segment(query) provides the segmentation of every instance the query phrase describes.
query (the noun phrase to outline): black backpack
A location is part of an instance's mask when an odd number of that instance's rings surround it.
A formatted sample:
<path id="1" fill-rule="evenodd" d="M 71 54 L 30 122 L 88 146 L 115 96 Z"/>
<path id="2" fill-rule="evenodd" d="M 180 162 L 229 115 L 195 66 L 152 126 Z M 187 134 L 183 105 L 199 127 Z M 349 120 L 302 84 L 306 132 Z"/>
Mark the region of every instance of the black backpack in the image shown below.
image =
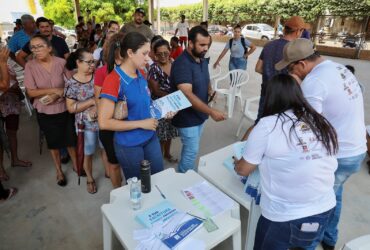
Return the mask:
<path id="1" fill-rule="evenodd" d="M 244 48 L 244 55 L 247 54 L 248 50 L 248 48 L 245 43 L 245 38 L 243 37 L 241 37 L 241 41 L 242 45 Z M 232 37 L 229 41 L 229 47 L 231 50 L 233 39 Z"/>

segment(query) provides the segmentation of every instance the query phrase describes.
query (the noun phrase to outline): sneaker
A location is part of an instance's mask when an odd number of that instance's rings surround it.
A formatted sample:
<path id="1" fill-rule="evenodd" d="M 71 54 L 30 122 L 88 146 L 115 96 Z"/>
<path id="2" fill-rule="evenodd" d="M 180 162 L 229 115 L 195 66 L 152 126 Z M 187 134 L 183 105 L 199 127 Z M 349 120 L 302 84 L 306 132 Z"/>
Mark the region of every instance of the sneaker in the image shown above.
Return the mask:
<path id="1" fill-rule="evenodd" d="M 323 248 L 323 250 L 335 250 L 335 246 L 332 246 L 325 243 L 326 242 L 321 241 L 321 244 Z"/>

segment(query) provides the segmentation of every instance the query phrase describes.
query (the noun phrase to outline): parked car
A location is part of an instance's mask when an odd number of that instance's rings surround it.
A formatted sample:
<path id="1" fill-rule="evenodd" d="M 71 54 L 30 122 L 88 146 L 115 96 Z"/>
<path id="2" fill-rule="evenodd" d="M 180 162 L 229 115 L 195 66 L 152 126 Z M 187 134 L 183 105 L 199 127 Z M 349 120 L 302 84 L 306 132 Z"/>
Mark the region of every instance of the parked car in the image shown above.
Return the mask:
<path id="1" fill-rule="evenodd" d="M 220 25 L 209 25 L 208 30 L 208 32 L 212 35 L 223 35 L 227 34 L 228 30 L 227 27 Z"/>
<path id="2" fill-rule="evenodd" d="M 244 37 L 248 37 L 258 39 L 266 40 L 270 40 L 274 39 L 275 32 L 274 28 L 267 24 L 261 23 L 257 23 L 259 24 L 248 24 L 243 27 L 241 32 Z M 280 30 L 278 33 L 279 36 L 283 34 L 282 33 Z"/>

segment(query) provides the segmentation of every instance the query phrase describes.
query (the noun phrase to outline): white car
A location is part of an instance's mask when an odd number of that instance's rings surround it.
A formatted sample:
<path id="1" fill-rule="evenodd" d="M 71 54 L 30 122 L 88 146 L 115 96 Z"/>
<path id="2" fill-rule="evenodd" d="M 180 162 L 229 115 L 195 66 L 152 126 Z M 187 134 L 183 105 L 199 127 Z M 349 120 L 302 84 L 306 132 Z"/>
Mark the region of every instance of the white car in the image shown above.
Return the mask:
<path id="1" fill-rule="evenodd" d="M 241 32 L 244 37 L 248 37 L 258 39 L 266 40 L 270 40 L 274 39 L 274 35 L 275 33 L 274 28 L 267 24 L 259 23 L 257 24 L 248 24 L 244 26 Z M 278 35 L 282 35 L 282 32 L 278 32 Z"/>

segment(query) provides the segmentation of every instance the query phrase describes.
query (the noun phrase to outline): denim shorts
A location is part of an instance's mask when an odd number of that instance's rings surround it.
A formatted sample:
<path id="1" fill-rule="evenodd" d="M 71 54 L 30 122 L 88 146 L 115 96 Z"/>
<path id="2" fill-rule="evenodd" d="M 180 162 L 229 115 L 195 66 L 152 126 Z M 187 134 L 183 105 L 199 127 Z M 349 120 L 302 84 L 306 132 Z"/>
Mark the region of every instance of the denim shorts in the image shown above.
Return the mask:
<path id="1" fill-rule="evenodd" d="M 98 143 L 101 149 L 103 149 L 103 146 L 99 140 L 98 131 L 85 130 L 84 133 L 84 154 L 87 155 L 92 155 L 96 152 L 95 151 Z"/>

